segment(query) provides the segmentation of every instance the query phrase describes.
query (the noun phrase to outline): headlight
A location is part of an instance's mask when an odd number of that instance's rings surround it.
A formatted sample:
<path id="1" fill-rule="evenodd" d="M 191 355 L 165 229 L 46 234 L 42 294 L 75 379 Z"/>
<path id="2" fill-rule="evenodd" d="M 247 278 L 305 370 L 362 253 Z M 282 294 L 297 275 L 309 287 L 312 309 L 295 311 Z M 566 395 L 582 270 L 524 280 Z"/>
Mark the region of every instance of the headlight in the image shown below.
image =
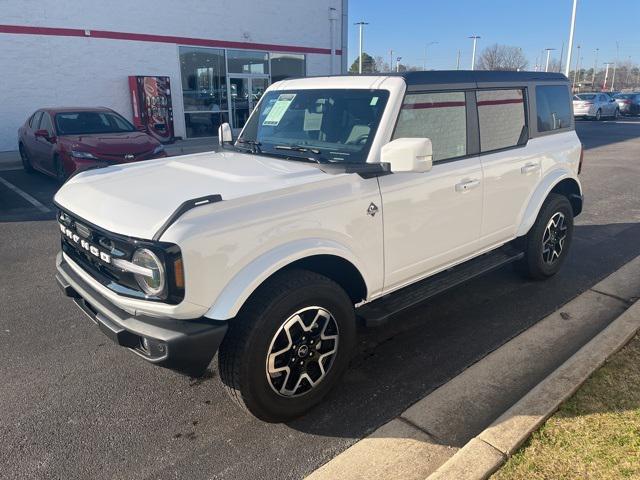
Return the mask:
<path id="1" fill-rule="evenodd" d="M 71 153 L 72 157 L 86 159 L 97 159 L 97 157 L 90 153 L 89 152 L 77 151 L 73 150 L 75 151 L 71 151 Z"/>
<path id="2" fill-rule="evenodd" d="M 154 296 L 160 296 L 165 292 L 166 282 L 165 270 L 161 262 L 155 254 L 149 249 L 143 248 L 135 251 L 132 259 L 132 263 L 148 270 L 143 274 L 135 273 L 134 277 L 137 283 L 147 295 Z"/>
<path id="3" fill-rule="evenodd" d="M 163 145 L 159 145 L 154 149 L 153 154 L 156 154 L 164 151 L 164 147 Z"/>

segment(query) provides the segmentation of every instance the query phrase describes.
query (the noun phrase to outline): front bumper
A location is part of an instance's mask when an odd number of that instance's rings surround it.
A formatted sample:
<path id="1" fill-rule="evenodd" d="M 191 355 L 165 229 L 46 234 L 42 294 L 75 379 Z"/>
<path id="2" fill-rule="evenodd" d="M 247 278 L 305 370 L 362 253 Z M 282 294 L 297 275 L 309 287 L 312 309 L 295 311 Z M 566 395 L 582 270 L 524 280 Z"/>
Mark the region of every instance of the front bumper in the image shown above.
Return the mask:
<path id="1" fill-rule="evenodd" d="M 63 258 L 62 253 L 58 253 L 56 260 L 57 269 L 56 280 L 65 295 L 73 299 L 77 305 L 100 329 L 108 337 L 117 344 L 129 349 L 149 362 L 194 376 L 202 375 L 221 344 L 227 329 L 227 322 L 202 318 L 191 320 L 178 320 L 170 318 L 158 318 L 139 315 L 133 316 L 114 305 L 97 292 L 80 277 L 73 270 Z"/>

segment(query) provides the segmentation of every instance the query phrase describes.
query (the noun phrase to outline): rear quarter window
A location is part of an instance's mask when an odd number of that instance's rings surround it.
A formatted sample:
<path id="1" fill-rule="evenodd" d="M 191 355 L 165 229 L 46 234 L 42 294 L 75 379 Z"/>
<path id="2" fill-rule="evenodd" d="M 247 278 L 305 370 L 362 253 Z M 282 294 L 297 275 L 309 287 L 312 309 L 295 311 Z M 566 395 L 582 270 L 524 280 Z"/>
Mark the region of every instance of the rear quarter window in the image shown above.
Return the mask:
<path id="1" fill-rule="evenodd" d="M 536 96 L 537 118 L 537 126 L 538 132 L 545 132 L 563 129 L 571 126 L 572 113 L 571 106 L 571 96 L 570 98 L 568 87 L 563 85 L 539 85 L 535 87 Z"/>

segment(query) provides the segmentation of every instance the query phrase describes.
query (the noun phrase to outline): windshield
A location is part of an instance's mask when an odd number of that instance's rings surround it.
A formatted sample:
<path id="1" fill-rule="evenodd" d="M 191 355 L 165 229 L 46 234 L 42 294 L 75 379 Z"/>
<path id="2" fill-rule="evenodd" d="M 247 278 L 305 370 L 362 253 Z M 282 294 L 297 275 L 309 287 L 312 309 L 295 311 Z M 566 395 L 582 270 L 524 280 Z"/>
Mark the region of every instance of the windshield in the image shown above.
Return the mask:
<path id="1" fill-rule="evenodd" d="M 60 135 L 96 134 L 105 133 L 118 133 L 131 132 L 135 131 L 134 126 L 122 117 L 112 112 L 97 111 L 97 112 L 87 111 L 79 112 L 63 112 L 55 114 L 55 121 L 58 133 Z"/>
<path id="2" fill-rule="evenodd" d="M 595 94 L 581 94 L 579 95 L 574 95 L 574 99 L 577 100 L 592 100 L 595 98 Z"/>
<path id="3" fill-rule="evenodd" d="M 615 98 L 622 99 L 630 99 L 634 97 L 634 94 L 617 94 L 613 97 Z"/>
<path id="4" fill-rule="evenodd" d="M 304 90 L 269 91 L 263 96 L 256 110 L 252 114 L 236 144 L 240 148 L 252 145 L 254 150 L 263 153 L 282 155 L 291 158 L 307 158 L 315 161 L 357 163 L 365 162 L 388 98 L 388 90 L 340 89 L 314 89 Z"/>

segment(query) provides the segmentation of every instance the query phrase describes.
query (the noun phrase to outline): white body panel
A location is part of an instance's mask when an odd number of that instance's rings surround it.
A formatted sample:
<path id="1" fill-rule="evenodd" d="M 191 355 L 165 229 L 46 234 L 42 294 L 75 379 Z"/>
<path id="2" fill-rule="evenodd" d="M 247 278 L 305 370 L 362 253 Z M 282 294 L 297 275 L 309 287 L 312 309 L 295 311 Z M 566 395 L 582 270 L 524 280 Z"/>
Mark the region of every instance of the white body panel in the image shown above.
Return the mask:
<path id="1" fill-rule="evenodd" d="M 222 194 L 223 201 L 198 207 L 184 214 L 162 234 L 161 240 L 177 244 L 183 253 L 186 298 L 179 304 L 171 305 L 122 297 L 108 290 L 74 264 L 70 263 L 94 288 L 119 307 L 130 312 L 184 319 L 204 316 L 221 320 L 233 318 L 251 293 L 271 274 L 299 259 L 317 255 L 332 255 L 350 262 L 364 278 L 368 301 L 504 244 L 528 231 L 549 191 L 564 178 L 576 180 L 581 146 L 574 130 L 531 138 L 524 147 L 434 164 L 428 173 L 395 173 L 368 178 L 355 174 L 324 173 L 319 165 L 235 152 L 207 153 L 120 166 L 80 174 L 63 186 L 54 199 L 63 207 L 87 221 L 112 232 L 150 240 L 175 209 L 186 200 L 212 194 Z M 389 90 L 389 98 L 366 162 L 379 163 L 381 147 L 389 143 L 406 88 L 401 77 L 369 77 L 363 76 L 287 80 L 273 85 L 271 89 L 357 88 Z M 371 202 L 380 208 L 378 215 L 367 214 Z"/>

